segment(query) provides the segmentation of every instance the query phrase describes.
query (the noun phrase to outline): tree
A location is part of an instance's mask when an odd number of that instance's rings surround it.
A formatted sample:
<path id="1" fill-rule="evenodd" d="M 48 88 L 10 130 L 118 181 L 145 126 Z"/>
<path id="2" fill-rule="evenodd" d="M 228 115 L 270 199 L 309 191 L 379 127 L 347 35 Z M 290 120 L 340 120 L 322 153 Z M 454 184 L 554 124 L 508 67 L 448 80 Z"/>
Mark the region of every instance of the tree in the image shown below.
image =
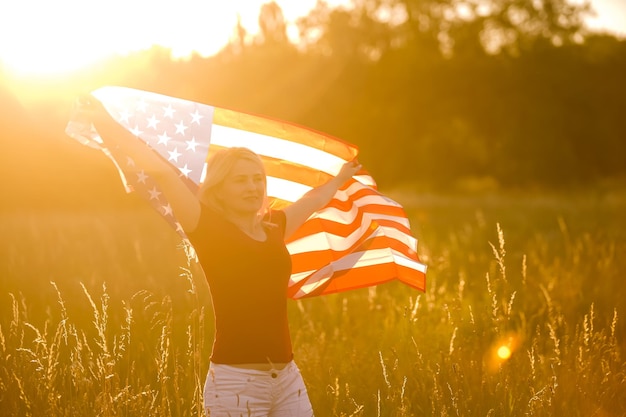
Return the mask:
<path id="1" fill-rule="evenodd" d="M 280 7 L 275 1 L 271 1 L 262 5 L 260 10 L 259 19 L 259 24 L 262 40 L 263 43 L 267 45 L 284 45 L 288 44 L 286 25 L 282 9 Z"/>

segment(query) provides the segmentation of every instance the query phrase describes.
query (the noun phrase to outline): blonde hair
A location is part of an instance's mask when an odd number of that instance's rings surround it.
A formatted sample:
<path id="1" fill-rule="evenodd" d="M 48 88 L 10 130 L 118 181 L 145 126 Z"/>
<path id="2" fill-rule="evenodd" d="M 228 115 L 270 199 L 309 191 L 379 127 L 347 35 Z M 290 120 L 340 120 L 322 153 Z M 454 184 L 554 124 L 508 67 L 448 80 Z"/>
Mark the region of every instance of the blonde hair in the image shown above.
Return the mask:
<path id="1" fill-rule="evenodd" d="M 226 212 L 217 196 L 217 192 L 222 182 L 227 178 L 237 161 L 242 160 L 247 160 L 258 164 L 262 171 L 265 179 L 265 171 L 263 163 L 260 157 L 250 149 L 243 147 L 224 148 L 216 152 L 208 159 L 205 179 L 198 189 L 198 197 L 201 202 L 220 214 Z M 264 191 L 264 200 L 258 214 L 262 217 L 269 209 L 267 194 L 266 188 Z"/>

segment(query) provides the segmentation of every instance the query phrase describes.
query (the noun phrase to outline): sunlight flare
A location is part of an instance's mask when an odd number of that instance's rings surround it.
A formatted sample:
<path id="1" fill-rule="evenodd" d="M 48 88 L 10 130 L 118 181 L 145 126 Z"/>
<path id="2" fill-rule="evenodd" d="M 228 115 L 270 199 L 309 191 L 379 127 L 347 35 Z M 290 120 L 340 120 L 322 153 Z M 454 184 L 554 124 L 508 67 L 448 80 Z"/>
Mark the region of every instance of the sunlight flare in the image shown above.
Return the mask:
<path id="1" fill-rule="evenodd" d="M 170 49 L 174 58 L 188 58 L 194 53 L 205 57 L 215 54 L 235 36 L 238 18 L 248 34 L 257 34 L 259 29 L 258 17 L 263 0 L 240 0 L 228 2 L 208 2 L 201 0 L 180 0 L 167 6 L 147 0 L 138 0 L 131 2 L 124 0 L 99 0 L 88 2 L 73 0 L 23 0 L 0 5 L 0 62 L 5 70 L 20 76 L 53 76 L 79 70 L 116 55 L 123 55 L 151 48 L 156 45 Z M 314 0 L 293 2 L 279 2 L 288 26 L 298 17 L 306 14 L 315 4 Z"/>
<path id="2" fill-rule="evenodd" d="M 497 357 L 504 361 L 509 359 L 511 355 L 511 350 L 508 346 L 505 345 L 501 346 L 497 349 Z"/>

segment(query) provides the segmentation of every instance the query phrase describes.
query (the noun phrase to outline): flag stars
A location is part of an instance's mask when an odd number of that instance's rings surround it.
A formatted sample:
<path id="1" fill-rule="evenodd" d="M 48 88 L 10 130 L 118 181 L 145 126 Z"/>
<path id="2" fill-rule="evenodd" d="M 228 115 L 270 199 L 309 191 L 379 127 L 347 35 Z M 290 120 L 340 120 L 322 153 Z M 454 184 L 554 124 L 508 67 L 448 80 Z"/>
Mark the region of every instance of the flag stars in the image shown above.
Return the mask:
<path id="1" fill-rule="evenodd" d="M 127 156 L 126 159 L 126 165 L 129 167 L 135 167 L 136 165 L 134 160 L 129 156 Z"/>
<path id="2" fill-rule="evenodd" d="M 150 196 L 150 200 L 158 200 L 161 194 L 163 194 L 155 187 L 157 186 L 152 186 L 154 187 L 150 190 L 148 192 Z"/>
<path id="3" fill-rule="evenodd" d="M 200 121 L 204 116 L 197 112 L 199 111 L 196 108 L 195 112 L 190 114 L 192 118 L 192 119 L 191 123 L 195 123 L 200 124 Z"/>
<path id="4" fill-rule="evenodd" d="M 132 114 L 125 109 L 123 109 L 119 114 L 119 120 L 125 122 L 125 123 L 129 123 L 129 119 L 131 115 Z"/>
<path id="5" fill-rule="evenodd" d="M 142 99 L 140 99 L 137 104 L 137 109 L 140 111 L 145 113 L 146 111 L 147 103 Z"/>
<path id="6" fill-rule="evenodd" d="M 157 129 L 157 125 L 160 123 L 160 119 L 159 121 L 154 114 L 147 120 L 148 122 L 148 128 L 152 128 L 156 130 Z"/>
<path id="7" fill-rule="evenodd" d="M 184 176 L 187 177 L 188 177 L 192 170 L 188 168 L 188 164 L 185 164 L 184 167 L 179 167 L 179 169 Z"/>
<path id="8" fill-rule="evenodd" d="M 161 135 L 157 135 L 158 139 L 157 145 L 159 144 L 163 144 L 167 146 L 168 143 L 170 139 L 172 138 L 167 135 L 167 132 L 163 132 L 163 134 Z"/>
<path id="9" fill-rule="evenodd" d="M 137 180 L 139 183 L 146 184 L 146 179 L 147 181 L 148 177 L 142 169 L 141 171 L 137 173 Z"/>
<path id="10" fill-rule="evenodd" d="M 169 203 L 166 205 L 161 206 L 163 210 L 164 213 L 162 214 L 165 216 L 172 216 L 173 214 L 172 208 L 171 207 Z"/>
<path id="11" fill-rule="evenodd" d="M 171 161 L 178 162 L 178 159 L 182 154 L 178 152 L 177 148 L 173 148 L 175 149 L 172 151 L 168 151 L 169 156 L 168 160 Z"/>
<path id="12" fill-rule="evenodd" d="M 163 108 L 164 112 L 164 116 L 169 118 L 173 119 L 174 114 L 176 110 L 173 108 L 172 108 L 171 104 L 168 104 L 168 106 Z"/>
<path id="13" fill-rule="evenodd" d="M 194 152 L 196 152 L 196 146 L 200 145 L 198 144 L 200 143 L 196 142 L 195 137 L 191 137 L 193 138 L 189 141 L 186 141 L 187 146 L 186 150 L 191 150 Z"/>
<path id="14" fill-rule="evenodd" d="M 138 126 L 139 125 L 135 125 L 134 127 L 130 129 L 131 133 L 135 136 L 139 136 L 144 132 L 140 130 Z"/>
<path id="15" fill-rule="evenodd" d="M 176 134 L 180 133 L 181 134 L 184 136 L 185 135 L 185 131 L 188 127 L 184 125 L 183 121 L 182 120 L 177 124 L 175 125 L 176 129 Z"/>

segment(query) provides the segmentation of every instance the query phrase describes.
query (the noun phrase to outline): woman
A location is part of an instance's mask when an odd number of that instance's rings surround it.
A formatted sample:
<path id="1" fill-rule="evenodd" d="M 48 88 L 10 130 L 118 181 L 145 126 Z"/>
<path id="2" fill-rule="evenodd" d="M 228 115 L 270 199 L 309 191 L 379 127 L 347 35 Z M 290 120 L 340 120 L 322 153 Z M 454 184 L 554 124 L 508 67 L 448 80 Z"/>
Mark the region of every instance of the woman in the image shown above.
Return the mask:
<path id="1" fill-rule="evenodd" d="M 291 261 L 284 242 L 312 214 L 327 204 L 339 188 L 361 168 L 357 161 L 345 163 L 338 174 L 325 184 L 311 190 L 300 199 L 281 211 L 269 210 L 267 206 L 266 177 L 262 162 L 256 154 L 245 148 L 232 148 L 219 151 L 209 159 L 206 178 L 196 195 L 183 183 L 175 170 L 152 152 L 143 152 L 144 145 L 114 121 L 95 98 L 89 97 L 90 118 L 108 146 L 118 146 L 158 182 L 169 201 L 175 215 L 194 246 L 210 287 L 216 323 L 213 349 L 204 391 L 205 409 L 212 416 L 312 416 L 313 412 L 301 374 L 294 361 L 287 317 L 287 286 L 291 270 Z"/>

